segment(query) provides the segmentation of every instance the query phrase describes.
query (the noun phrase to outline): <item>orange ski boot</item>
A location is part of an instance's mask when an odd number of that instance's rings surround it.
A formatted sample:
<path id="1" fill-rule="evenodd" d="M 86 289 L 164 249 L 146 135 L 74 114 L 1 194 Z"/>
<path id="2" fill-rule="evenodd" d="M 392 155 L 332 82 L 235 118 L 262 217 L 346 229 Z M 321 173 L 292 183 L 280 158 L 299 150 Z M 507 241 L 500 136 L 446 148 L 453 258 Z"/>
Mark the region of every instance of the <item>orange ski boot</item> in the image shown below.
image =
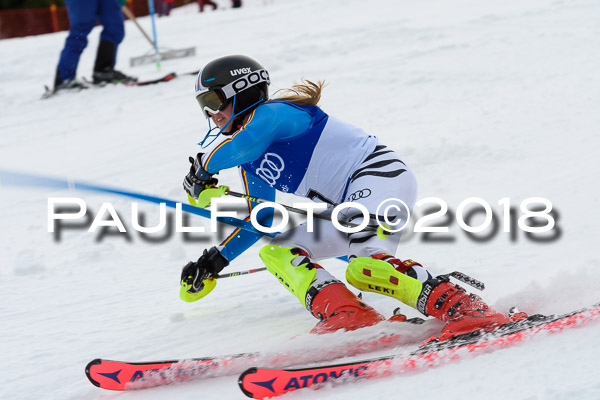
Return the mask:
<path id="1" fill-rule="evenodd" d="M 340 329 L 351 330 L 373 325 L 384 320 L 383 316 L 366 304 L 349 290 L 345 285 L 330 274 L 317 263 L 311 260 L 307 252 L 300 248 L 284 247 L 273 245 L 267 245 L 260 250 L 259 255 L 269 270 L 291 293 L 295 295 L 303 306 L 320 321 L 310 332 L 319 334 L 333 332 Z"/>
<path id="2" fill-rule="evenodd" d="M 467 294 L 464 289 L 447 281 L 440 281 L 435 278 L 424 283 L 422 292 L 417 305 L 420 310 L 426 314 L 439 319 L 446 323 L 438 338 L 432 338 L 426 341 L 435 340 L 444 341 L 460 335 L 478 331 L 489 332 L 514 320 L 490 308 L 479 296 L 472 294 Z"/>
<path id="3" fill-rule="evenodd" d="M 310 332 L 320 334 L 333 332 L 341 329 L 352 330 L 374 325 L 386 319 L 371 307 L 366 304 L 349 290 L 343 283 L 337 282 L 326 286 L 318 291 L 311 304 L 307 304 L 307 309 L 317 318 L 321 320 Z"/>

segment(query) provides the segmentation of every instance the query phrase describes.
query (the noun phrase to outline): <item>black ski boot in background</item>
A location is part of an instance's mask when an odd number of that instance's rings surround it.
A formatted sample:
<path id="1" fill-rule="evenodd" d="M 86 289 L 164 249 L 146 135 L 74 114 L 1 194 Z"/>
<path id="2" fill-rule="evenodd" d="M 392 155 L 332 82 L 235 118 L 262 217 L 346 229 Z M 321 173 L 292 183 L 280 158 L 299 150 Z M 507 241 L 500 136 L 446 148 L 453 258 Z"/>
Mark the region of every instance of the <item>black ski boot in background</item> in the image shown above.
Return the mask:
<path id="1" fill-rule="evenodd" d="M 99 45 L 93 73 L 93 84 L 120 83 L 128 83 L 137 81 L 137 78 L 132 77 L 114 69 L 115 51 L 115 44 L 109 41 L 102 40 Z"/>

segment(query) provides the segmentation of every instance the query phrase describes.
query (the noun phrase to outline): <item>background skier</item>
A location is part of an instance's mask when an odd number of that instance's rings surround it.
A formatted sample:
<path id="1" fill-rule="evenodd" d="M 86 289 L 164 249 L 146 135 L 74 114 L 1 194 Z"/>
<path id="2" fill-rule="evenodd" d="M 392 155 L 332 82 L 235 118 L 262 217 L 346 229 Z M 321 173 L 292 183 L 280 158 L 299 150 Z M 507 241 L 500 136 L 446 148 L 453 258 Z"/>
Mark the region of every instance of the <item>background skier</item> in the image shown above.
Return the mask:
<path id="1" fill-rule="evenodd" d="M 87 36 L 94 27 L 97 21 L 103 26 L 93 71 L 93 82 L 96 84 L 118 82 L 128 82 L 137 80 L 114 69 L 118 47 L 124 37 L 124 18 L 120 7 L 126 0 L 65 0 L 70 22 L 69 33 L 59 59 L 54 85 L 54 91 L 65 89 L 79 89 L 86 88 L 86 84 L 76 79 L 77 68 L 81 54 L 88 44 Z"/>

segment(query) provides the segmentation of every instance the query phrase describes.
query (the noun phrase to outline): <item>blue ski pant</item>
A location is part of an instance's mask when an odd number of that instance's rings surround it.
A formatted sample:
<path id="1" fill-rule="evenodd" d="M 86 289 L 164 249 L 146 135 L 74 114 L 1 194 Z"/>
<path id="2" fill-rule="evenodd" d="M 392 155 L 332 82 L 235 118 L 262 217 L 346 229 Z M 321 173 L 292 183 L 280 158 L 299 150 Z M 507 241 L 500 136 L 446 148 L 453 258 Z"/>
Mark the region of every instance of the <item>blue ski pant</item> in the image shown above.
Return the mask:
<path id="1" fill-rule="evenodd" d="M 58 70 L 62 81 L 69 79 L 75 78 L 78 64 L 81 54 L 88 44 L 87 36 L 94 27 L 97 20 L 103 27 L 100 38 L 101 41 L 105 40 L 115 44 L 115 54 L 113 60 L 113 67 L 116 60 L 117 47 L 124 37 L 124 19 L 119 0 L 65 0 L 70 22 L 70 28 L 69 33 L 59 59 Z"/>

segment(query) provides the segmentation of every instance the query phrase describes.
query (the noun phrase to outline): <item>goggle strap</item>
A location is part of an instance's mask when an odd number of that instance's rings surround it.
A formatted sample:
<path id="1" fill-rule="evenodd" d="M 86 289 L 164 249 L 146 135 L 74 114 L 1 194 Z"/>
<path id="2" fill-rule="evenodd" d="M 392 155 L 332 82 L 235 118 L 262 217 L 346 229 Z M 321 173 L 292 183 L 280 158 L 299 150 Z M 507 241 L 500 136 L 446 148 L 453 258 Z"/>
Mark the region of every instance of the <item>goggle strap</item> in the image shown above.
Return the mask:
<path id="1" fill-rule="evenodd" d="M 213 140 L 205 146 L 207 147 L 211 145 L 221 134 L 223 131 L 223 129 L 227 127 L 237 115 L 241 114 L 239 113 L 237 114 L 232 116 L 227 122 L 215 135 L 211 135 L 210 132 L 218 127 L 212 128 L 211 127 L 211 122 L 210 118 L 208 118 L 209 124 L 209 130 L 203 139 L 200 143 L 198 143 L 203 149 L 205 148 L 204 144 L 209 137 L 214 136 Z M 235 104 L 236 98 L 234 95 L 233 100 L 232 110 L 235 110 Z"/>
<path id="2" fill-rule="evenodd" d="M 256 102 L 245 109 L 236 114 L 232 115 L 232 116 L 223 127 L 219 131 L 217 134 L 213 135 L 210 134 L 212 130 L 217 128 L 211 128 L 210 118 L 208 119 L 209 123 L 209 130 L 201 142 L 197 143 L 204 149 L 205 148 L 204 144 L 208 138 L 214 136 L 212 141 L 206 145 L 206 147 L 211 145 L 222 133 L 224 128 L 226 128 L 236 117 L 260 103 L 266 101 L 262 98 Z M 235 110 L 235 106 L 236 96 L 234 96 L 233 101 L 232 110 Z"/>

